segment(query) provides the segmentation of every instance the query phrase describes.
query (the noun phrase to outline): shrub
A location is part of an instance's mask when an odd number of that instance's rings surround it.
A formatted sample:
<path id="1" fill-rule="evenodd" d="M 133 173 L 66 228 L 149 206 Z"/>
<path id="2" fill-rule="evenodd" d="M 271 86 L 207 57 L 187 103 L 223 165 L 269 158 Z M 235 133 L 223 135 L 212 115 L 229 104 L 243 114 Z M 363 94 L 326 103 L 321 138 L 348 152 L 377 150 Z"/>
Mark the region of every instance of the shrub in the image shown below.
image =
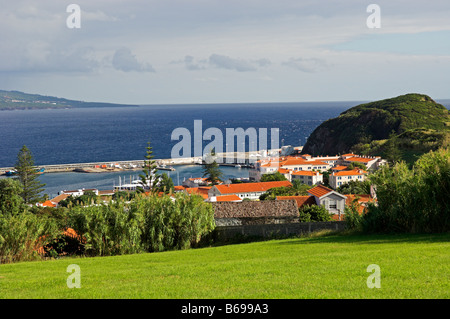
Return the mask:
<path id="1" fill-rule="evenodd" d="M 2 216 L 0 219 L 0 263 L 35 260 L 40 258 L 40 248 L 47 244 L 58 232 L 56 223 L 50 218 L 38 217 L 31 213 L 27 212 L 23 212 L 22 214 L 13 216 Z"/>
<path id="2" fill-rule="evenodd" d="M 450 230 L 450 176 L 450 151 L 442 149 L 436 152 L 431 152 L 421 156 L 411 169 L 403 162 L 395 164 L 392 168 L 384 167 L 371 176 L 371 181 L 376 187 L 378 206 L 370 205 L 367 213 L 364 217 L 363 226 L 366 232 L 445 232 Z"/>

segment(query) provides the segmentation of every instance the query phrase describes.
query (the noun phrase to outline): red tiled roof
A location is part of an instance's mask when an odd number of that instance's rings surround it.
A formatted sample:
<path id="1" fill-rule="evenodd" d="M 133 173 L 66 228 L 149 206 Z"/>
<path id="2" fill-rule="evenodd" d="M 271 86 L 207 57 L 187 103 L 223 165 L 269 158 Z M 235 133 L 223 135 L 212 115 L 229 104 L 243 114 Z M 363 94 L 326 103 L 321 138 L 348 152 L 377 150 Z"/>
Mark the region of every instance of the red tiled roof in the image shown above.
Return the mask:
<path id="1" fill-rule="evenodd" d="M 333 190 L 326 187 L 322 185 L 317 185 L 319 186 L 314 187 L 309 190 L 308 189 L 308 193 L 315 196 L 319 198 L 333 191 Z"/>
<path id="2" fill-rule="evenodd" d="M 206 187 L 207 186 L 203 187 L 187 188 L 184 190 L 189 194 L 196 194 L 201 196 L 205 199 L 209 198 L 208 197 L 208 192 L 211 187 Z"/>
<path id="3" fill-rule="evenodd" d="M 322 175 L 321 173 L 314 171 L 296 171 L 291 174 L 293 175 L 310 176 L 317 176 Z"/>
<path id="4" fill-rule="evenodd" d="M 40 204 L 44 207 L 56 207 L 56 204 L 55 204 L 51 201 L 50 200 L 46 200 L 46 201 Z"/>
<path id="5" fill-rule="evenodd" d="M 234 194 L 230 194 L 232 195 L 227 195 L 217 196 L 216 199 L 217 202 L 223 202 L 238 201 L 242 201 L 242 199 L 238 196 Z"/>
<path id="6" fill-rule="evenodd" d="M 281 166 L 301 165 L 321 165 L 319 166 L 326 165 L 324 166 L 328 165 L 328 164 L 322 161 L 315 160 L 311 161 L 308 161 L 304 159 L 300 158 L 291 158 L 281 163 Z"/>
<path id="7" fill-rule="evenodd" d="M 367 158 L 357 157 L 351 157 L 346 159 L 345 160 L 345 161 L 356 162 L 367 163 L 375 159 L 371 158 Z"/>
<path id="8" fill-rule="evenodd" d="M 334 171 L 333 176 L 344 176 L 359 175 L 363 175 L 367 173 L 366 171 L 358 169 L 352 169 L 354 170 L 342 171 L 335 172 Z"/>
<path id="9" fill-rule="evenodd" d="M 314 196 L 277 196 L 276 199 L 279 200 L 295 200 L 297 203 L 298 208 L 300 208 L 304 205 L 316 205 L 316 202 Z"/>
<path id="10" fill-rule="evenodd" d="M 347 166 L 338 165 L 332 168 L 333 171 L 337 170 L 335 171 L 346 170 L 347 168 Z"/>
<path id="11" fill-rule="evenodd" d="M 70 196 L 72 195 L 69 194 L 62 194 L 55 197 L 56 198 L 51 199 L 52 202 L 57 204 L 61 201 L 64 200 Z"/>
<path id="12" fill-rule="evenodd" d="M 221 194 L 245 193 L 252 192 L 263 192 L 275 187 L 289 187 L 293 185 L 288 181 L 274 181 L 272 182 L 248 183 L 229 184 L 225 185 L 217 185 L 215 186 Z"/>

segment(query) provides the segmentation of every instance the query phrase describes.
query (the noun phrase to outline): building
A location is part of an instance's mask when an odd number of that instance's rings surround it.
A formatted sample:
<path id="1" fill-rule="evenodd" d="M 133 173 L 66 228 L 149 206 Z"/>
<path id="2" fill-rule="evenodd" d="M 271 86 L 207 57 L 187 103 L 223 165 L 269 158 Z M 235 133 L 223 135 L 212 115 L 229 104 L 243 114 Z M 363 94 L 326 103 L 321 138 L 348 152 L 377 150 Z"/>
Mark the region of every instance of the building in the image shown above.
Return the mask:
<path id="1" fill-rule="evenodd" d="M 82 188 L 84 189 L 72 190 L 64 190 L 60 192 L 60 194 L 64 194 L 75 197 L 84 195 L 85 192 L 91 191 L 95 193 L 95 195 L 98 195 L 98 190 L 96 189 L 86 189 Z"/>
<path id="2" fill-rule="evenodd" d="M 188 179 L 183 181 L 182 184 L 184 186 L 188 188 L 192 188 L 204 186 L 207 186 L 208 184 L 207 178 L 198 177 L 196 178 L 188 178 Z"/>
<path id="3" fill-rule="evenodd" d="M 276 181 L 272 182 L 246 183 L 216 185 L 211 188 L 208 193 L 208 198 L 224 195 L 236 195 L 242 199 L 246 198 L 255 200 L 260 198 L 259 197 L 270 189 L 276 187 L 290 187 L 293 185 L 288 181 Z"/>
<path id="4" fill-rule="evenodd" d="M 289 158 L 284 161 L 280 162 L 280 167 L 294 171 L 306 171 L 304 170 L 310 171 L 314 170 L 321 171 L 325 171 L 331 168 L 334 165 L 318 160 L 312 159 L 310 160 L 306 160 L 302 158 Z"/>
<path id="5" fill-rule="evenodd" d="M 242 199 L 238 196 L 234 194 L 230 195 L 226 195 L 211 197 L 206 200 L 209 202 L 242 202 Z"/>
<path id="6" fill-rule="evenodd" d="M 356 168 L 358 169 L 348 170 L 336 171 L 332 173 L 329 177 L 329 183 L 332 188 L 335 189 L 351 181 L 364 181 L 368 172 L 364 170 L 360 169 Z"/>
<path id="7" fill-rule="evenodd" d="M 347 198 L 343 195 L 337 192 L 322 185 L 319 185 L 310 189 L 308 192 L 309 195 L 314 196 L 317 205 L 323 205 L 331 214 L 335 215 L 335 214 L 339 215 L 344 214 L 345 205 Z"/>
<path id="8" fill-rule="evenodd" d="M 256 225 L 261 224 L 276 224 L 297 222 L 299 214 L 298 208 L 296 202 L 293 200 L 288 200 L 284 201 L 253 201 L 231 202 L 218 202 L 212 203 L 214 210 L 214 215 L 216 226 Z"/>
<path id="9" fill-rule="evenodd" d="M 290 181 L 293 182 L 296 180 L 300 181 L 302 183 L 309 185 L 317 185 L 323 182 L 323 175 L 317 171 L 293 171 L 295 172 L 291 172 L 290 177 L 291 175 Z"/>
<path id="10" fill-rule="evenodd" d="M 309 196 L 278 196 L 276 200 L 295 200 L 299 209 L 300 209 L 306 205 L 323 205 L 332 216 L 333 220 L 342 220 L 345 213 L 345 209 L 346 201 L 348 201 L 347 197 L 322 185 L 318 185 L 308 191 Z"/>
<path id="11" fill-rule="evenodd" d="M 369 170 L 374 170 L 378 168 L 386 163 L 386 161 L 381 159 L 381 157 L 360 156 L 353 154 L 344 154 L 346 155 L 342 155 L 340 161 L 339 159 L 339 164 L 346 166 L 348 166 L 353 163 L 359 163 L 365 165 L 365 167 Z"/>

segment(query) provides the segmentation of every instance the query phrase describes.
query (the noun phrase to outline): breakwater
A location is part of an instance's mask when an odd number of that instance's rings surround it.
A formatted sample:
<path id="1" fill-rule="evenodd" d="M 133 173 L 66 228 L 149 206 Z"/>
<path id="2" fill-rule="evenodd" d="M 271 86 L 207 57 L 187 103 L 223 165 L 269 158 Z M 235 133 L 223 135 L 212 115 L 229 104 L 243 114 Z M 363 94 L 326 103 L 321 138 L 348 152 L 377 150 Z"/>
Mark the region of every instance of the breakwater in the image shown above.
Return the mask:
<path id="1" fill-rule="evenodd" d="M 113 172 L 133 170 L 141 170 L 144 164 L 144 160 L 130 160 L 128 161 L 114 161 L 100 162 L 78 163 L 44 165 L 34 165 L 39 169 L 44 169 L 44 173 L 76 172 L 87 173 L 94 173 Z M 227 159 L 227 162 L 219 165 L 228 166 L 232 166 L 239 165 L 243 167 L 249 167 L 248 163 L 257 160 L 261 155 L 261 151 L 254 151 L 250 152 L 240 152 L 218 153 L 216 157 Z M 182 165 L 199 165 L 204 164 L 203 158 L 199 156 L 195 157 L 190 157 L 163 159 L 154 159 L 158 167 L 158 170 L 176 170 L 171 166 Z M 4 175 L 8 172 L 14 170 L 14 167 L 0 167 L 0 175 Z M 263 152 L 270 154 L 277 154 L 281 149 L 273 149 Z M 302 146 L 294 148 L 301 151 Z M 232 159 L 230 164 L 229 159 Z"/>
<path id="2" fill-rule="evenodd" d="M 131 160 L 129 161 L 117 161 L 101 162 L 79 163 L 60 164 L 48 165 L 36 165 L 37 168 L 44 169 L 45 173 L 76 172 L 92 173 L 111 172 L 134 170 L 141 170 L 145 160 Z M 202 159 L 198 157 L 194 157 L 190 158 L 164 159 L 155 159 L 159 170 L 175 170 L 170 166 L 177 165 L 192 165 L 200 163 Z M 6 174 L 6 172 L 14 170 L 14 167 L 2 167 L 0 170 L 0 175 Z"/>

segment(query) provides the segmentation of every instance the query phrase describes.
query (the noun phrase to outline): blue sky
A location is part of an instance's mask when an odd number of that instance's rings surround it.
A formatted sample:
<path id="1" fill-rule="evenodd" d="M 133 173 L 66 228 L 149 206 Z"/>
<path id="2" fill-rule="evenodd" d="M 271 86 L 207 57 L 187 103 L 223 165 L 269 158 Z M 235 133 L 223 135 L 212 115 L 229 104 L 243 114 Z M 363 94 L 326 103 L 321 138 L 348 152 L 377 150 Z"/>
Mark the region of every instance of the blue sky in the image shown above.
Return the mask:
<path id="1" fill-rule="evenodd" d="M 415 0 L 377 1 L 345 0 L 341 1 L 289 0 L 107 0 L 62 2 L 55 0 L 0 0 L 0 89 L 15 90 L 89 101 L 147 104 L 183 103 L 283 102 L 306 101 L 377 100 L 412 92 L 428 94 L 435 99 L 449 99 L 450 66 L 450 0 L 419 1 Z M 81 29 L 68 29 L 66 8 L 72 2 L 81 7 Z M 371 13 L 366 10 L 371 3 L 380 7 L 381 28 L 369 29 L 366 22 Z"/>

